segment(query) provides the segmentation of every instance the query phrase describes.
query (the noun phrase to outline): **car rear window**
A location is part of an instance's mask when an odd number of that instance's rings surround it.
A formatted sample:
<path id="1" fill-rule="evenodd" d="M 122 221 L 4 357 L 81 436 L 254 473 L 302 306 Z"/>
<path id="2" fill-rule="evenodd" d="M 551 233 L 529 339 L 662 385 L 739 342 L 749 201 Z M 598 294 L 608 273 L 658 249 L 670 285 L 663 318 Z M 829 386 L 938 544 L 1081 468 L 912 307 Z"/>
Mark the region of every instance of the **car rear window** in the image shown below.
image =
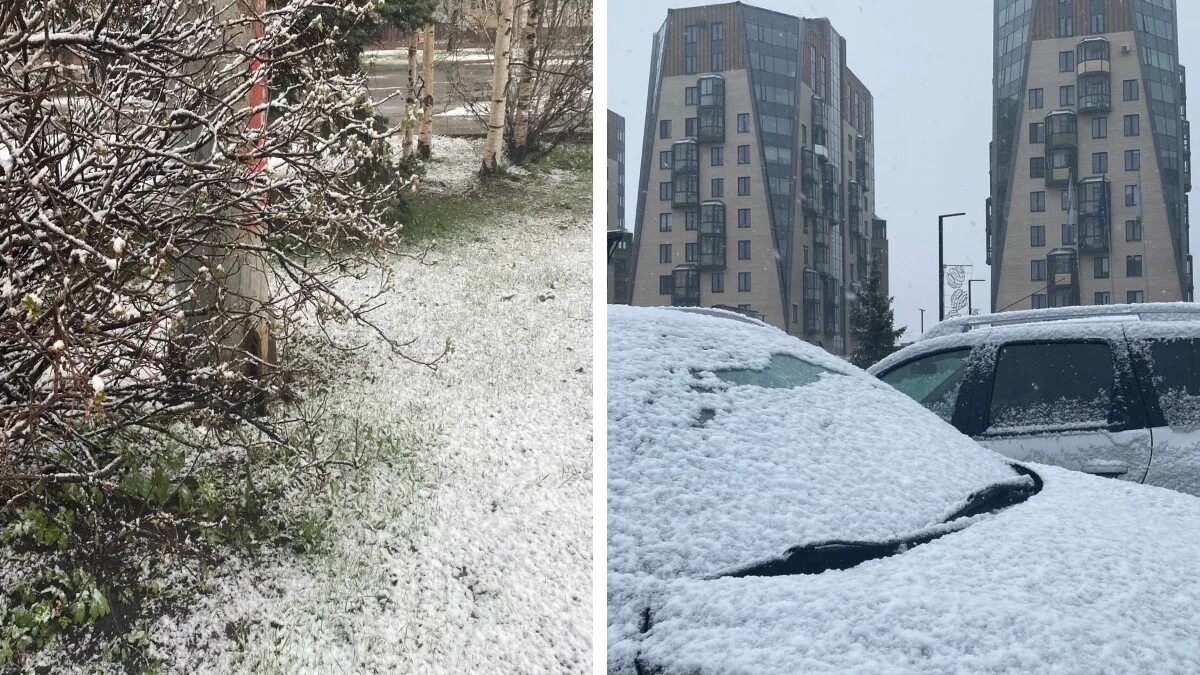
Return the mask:
<path id="1" fill-rule="evenodd" d="M 1111 405 L 1114 371 L 1110 346 L 1103 343 L 1061 343 L 1006 345 L 999 350 L 990 408 L 989 432 L 1021 431 L 1038 428 L 1107 426 Z"/>
<path id="2" fill-rule="evenodd" d="M 763 369 L 755 369 L 743 368 L 714 371 L 714 375 L 722 381 L 735 385 L 749 385 L 767 388 L 791 388 L 811 384 L 819 380 L 821 375 L 832 371 L 799 358 L 785 354 L 773 354 L 767 366 Z"/>
<path id="3" fill-rule="evenodd" d="M 1153 340 L 1148 347 L 1151 360 L 1151 378 L 1163 413 L 1169 426 L 1200 427 L 1200 341 L 1193 339 Z"/>

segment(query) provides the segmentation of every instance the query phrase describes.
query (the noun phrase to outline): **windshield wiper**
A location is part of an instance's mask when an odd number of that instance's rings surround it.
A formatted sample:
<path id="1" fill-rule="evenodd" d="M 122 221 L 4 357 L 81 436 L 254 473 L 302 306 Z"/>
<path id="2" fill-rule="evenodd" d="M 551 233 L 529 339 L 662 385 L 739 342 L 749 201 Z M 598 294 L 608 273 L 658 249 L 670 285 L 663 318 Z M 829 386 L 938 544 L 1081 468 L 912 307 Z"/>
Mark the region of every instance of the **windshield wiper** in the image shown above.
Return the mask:
<path id="1" fill-rule="evenodd" d="M 776 576 L 803 574 L 818 574 L 831 570 L 849 569 L 869 560 L 893 556 L 965 528 L 966 522 L 960 527 L 939 527 L 927 533 L 881 542 L 832 541 L 793 547 L 780 558 L 763 561 L 719 576 L 727 577 Z M 1004 509 L 1023 502 L 1041 490 L 1043 481 L 1033 471 L 1015 464 L 1010 464 L 1014 471 L 1031 479 L 1026 481 L 993 485 L 970 495 L 965 505 L 943 520 L 943 525 L 962 519 Z"/>

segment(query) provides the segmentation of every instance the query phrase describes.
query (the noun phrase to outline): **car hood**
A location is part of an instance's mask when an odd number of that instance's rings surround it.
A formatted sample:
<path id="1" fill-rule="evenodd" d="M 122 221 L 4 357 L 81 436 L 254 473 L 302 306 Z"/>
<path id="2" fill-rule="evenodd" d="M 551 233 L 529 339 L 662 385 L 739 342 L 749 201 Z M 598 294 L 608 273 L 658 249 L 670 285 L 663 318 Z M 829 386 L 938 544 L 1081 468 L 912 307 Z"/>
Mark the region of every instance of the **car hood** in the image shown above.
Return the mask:
<path id="1" fill-rule="evenodd" d="M 999 485 L 1029 483 L 996 454 L 978 445 L 907 397 L 822 350 L 771 328 L 665 309 L 613 307 L 609 309 L 608 468 L 608 557 L 610 573 L 665 579 L 716 577 L 786 555 L 790 549 L 833 541 L 877 541 L 897 539 L 928 530 L 960 511 L 972 496 Z M 764 368 L 774 354 L 788 354 L 828 369 L 813 384 L 787 389 L 726 385 L 711 374 L 724 368 Z"/>
<path id="2" fill-rule="evenodd" d="M 1193 534 L 1200 530 L 1200 499 L 1180 493 L 1034 465 L 1045 486 L 1035 497 L 959 531 L 899 555 L 866 562 L 852 569 L 809 575 L 735 578 L 651 580 L 641 575 L 609 574 L 609 672 L 768 673 L 781 672 L 1200 672 L 1200 633 L 1195 624 L 1195 608 L 1200 605 L 1200 543 Z"/>

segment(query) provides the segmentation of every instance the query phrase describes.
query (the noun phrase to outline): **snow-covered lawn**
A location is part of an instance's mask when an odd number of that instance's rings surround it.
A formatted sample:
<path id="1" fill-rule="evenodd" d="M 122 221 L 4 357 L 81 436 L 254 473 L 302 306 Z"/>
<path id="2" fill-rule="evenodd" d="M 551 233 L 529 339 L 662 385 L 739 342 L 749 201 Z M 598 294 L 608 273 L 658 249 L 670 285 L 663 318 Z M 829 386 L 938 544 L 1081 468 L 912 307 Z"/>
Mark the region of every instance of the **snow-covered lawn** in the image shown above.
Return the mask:
<path id="1" fill-rule="evenodd" d="M 387 303 L 374 319 L 395 338 L 418 338 L 410 353 L 438 353 L 448 337 L 455 351 L 435 372 L 400 360 L 381 348 L 370 350 L 361 363 L 350 359 L 330 386 L 339 409 L 363 416 L 413 441 L 420 451 L 411 462 L 380 463 L 368 479 L 334 501 L 330 549 L 324 554 L 227 565 L 214 579 L 214 591 L 200 598 L 181 616 L 161 618 L 154 627 L 155 649 L 173 672 L 583 672 L 591 667 L 591 337 L 590 210 L 561 208 L 491 218 L 436 244 L 424 261 L 397 259 Z M 437 138 L 426 187 L 462 191 L 469 182 L 464 166 L 478 167 L 480 143 Z M 370 331 L 344 326 L 346 342 L 371 343 Z M 345 289 L 358 295 L 371 292 L 372 284 L 363 281 Z"/>

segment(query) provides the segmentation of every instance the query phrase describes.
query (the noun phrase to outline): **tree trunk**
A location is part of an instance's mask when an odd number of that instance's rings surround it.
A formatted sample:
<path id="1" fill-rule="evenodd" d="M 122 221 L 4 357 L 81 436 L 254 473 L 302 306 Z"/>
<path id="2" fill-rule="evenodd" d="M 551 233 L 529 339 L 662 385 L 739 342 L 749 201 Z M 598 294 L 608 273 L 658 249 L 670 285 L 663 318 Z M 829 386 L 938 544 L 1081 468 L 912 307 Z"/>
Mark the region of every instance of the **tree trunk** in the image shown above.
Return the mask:
<path id="1" fill-rule="evenodd" d="M 534 70 L 536 62 L 538 43 L 538 26 L 540 22 L 542 0 L 526 0 L 524 35 L 524 58 L 520 74 L 514 114 L 515 119 L 513 144 L 517 156 L 516 160 L 521 161 L 527 153 L 528 149 L 529 111 L 533 90 Z"/>
<path id="2" fill-rule="evenodd" d="M 494 51 L 494 67 L 492 87 L 491 106 L 489 113 L 488 129 L 482 165 L 483 172 L 494 172 L 499 169 L 505 122 L 505 109 L 509 77 L 514 7 L 514 0 L 500 0 Z"/>
<path id="3" fill-rule="evenodd" d="M 421 100 L 422 112 L 418 143 L 418 154 L 423 159 L 429 159 L 431 155 L 431 144 L 434 98 L 433 92 L 434 78 L 434 68 L 433 64 L 435 41 L 435 24 L 430 23 L 426 25 L 424 32 L 422 67 L 423 65 Z"/>
<path id="4" fill-rule="evenodd" d="M 417 53 L 418 31 L 414 31 L 409 37 L 408 56 L 408 84 L 406 100 L 403 141 L 403 157 L 409 157 L 413 151 L 413 121 L 418 100 L 417 84 Z"/>

